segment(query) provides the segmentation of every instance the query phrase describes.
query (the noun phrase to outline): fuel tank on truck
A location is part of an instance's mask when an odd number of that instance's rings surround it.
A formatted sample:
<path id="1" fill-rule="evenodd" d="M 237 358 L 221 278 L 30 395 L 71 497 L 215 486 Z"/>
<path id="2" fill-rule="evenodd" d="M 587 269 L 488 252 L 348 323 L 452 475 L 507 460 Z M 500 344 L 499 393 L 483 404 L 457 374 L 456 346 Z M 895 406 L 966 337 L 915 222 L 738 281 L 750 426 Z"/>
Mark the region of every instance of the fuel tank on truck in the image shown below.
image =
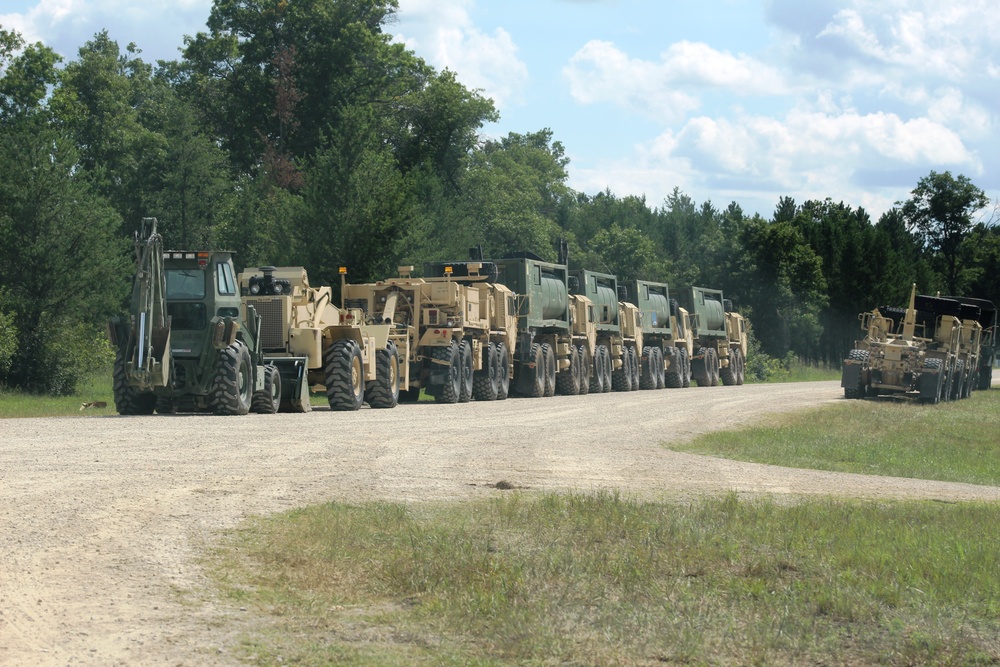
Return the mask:
<path id="1" fill-rule="evenodd" d="M 520 330 L 539 328 L 547 328 L 568 329 L 570 320 L 569 297 L 567 286 L 567 269 L 565 265 L 549 263 L 531 253 L 520 253 L 515 256 L 498 259 L 485 260 L 497 266 L 497 282 L 506 286 L 518 295 L 520 303 L 518 325 Z"/>
<path id="2" fill-rule="evenodd" d="M 606 329 L 619 330 L 619 301 L 617 279 L 614 275 L 585 270 L 573 271 L 571 275 L 575 279 L 571 285 L 573 294 L 585 296 L 593 302 L 597 320 L 598 330 Z"/>
<path id="3" fill-rule="evenodd" d="M 722 291 L 697 287 L 690 287 L 682 290 L 678 294 L 681 305 L 691 313 L 695 326 L 695 337 L 727 338 L 726 322 Z"/>
<path id="4" fill-rule="evenodd" d="M 640 309 L 642 320 L 642 329 L 644 333 L 655 333 L 670 334 L 671 328 L 671 316 L 674 312 L 671 302 L 668 284 L 637 280 L 626 283 L 626 289 L 629 302 L 634 304 Z"/>

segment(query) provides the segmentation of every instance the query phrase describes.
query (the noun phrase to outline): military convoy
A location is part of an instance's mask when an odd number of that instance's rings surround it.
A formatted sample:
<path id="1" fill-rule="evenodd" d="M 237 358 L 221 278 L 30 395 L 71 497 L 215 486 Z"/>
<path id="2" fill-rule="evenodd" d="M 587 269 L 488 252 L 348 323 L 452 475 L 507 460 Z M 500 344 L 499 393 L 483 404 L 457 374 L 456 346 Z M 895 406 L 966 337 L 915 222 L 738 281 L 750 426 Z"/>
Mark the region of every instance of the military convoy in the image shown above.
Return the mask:
<path id="1" fill-rule="evenodd" d="M 931 404 L 968 397 L 974 389 L 989 388 L 992 360 L 983 365 L 983 357 L 992 357 L 996 323 L 996 310 L 991 303 L 980 300 L 917 295 L 915 284 L 911 289 L 909 304 L 905 309 L 886 306 L 858 315 L 866 336 L 855 344 L 844 363 L 842 381 L 845 397 L 853 399 L 880 396 L 915 400 Z"/>
<path id="2" fill-rule="evenodd" d="M 742 383 L 747 336 L 744 320 L 736 313 L 724 314 L 723 339 L 698 338 L 690 316 L 671 299 L 666 284 L 637 281 L 631 286 L 620 285 L 614 275 L 584 270 L 569 271 L 565 245 L 557 262 L 548 262 L 528 251 L 496 259 L 484 258 L 480 249 L 474 249 L 470 260 L 426 264 L 421 278 L 412 277 L 413 267 L 400 267 L 398 277 L 364 284 L 342 284 L 343 308 L 359 312 L 363 323 L 390 325 L 389 341 L 394 341 L 401 358 L 401 400 L 415 400 L 421 390 L 443 404 L 474 400 L 503 400 L 509 396 L 540 397 L 690 386 L 695 340 L 715 350 L 716 367 L 733 369 L 732 384 Z M 721 292 L 696 288 L 698 294 L 710 294 L 722 306 Z"/>
<path id="3" fill-rule="evenodd" d="M 413 277 L 413 267 L 400 267 L 398 277 L 365 284 L 349 284 L 342 268 L 341 305 L 335 305 L 331 286 L 311 287 L 305 268 L 261 266 L 236 275 L 231 252 L 164 250 L 156 219 L 146 218 L 134 240 L 136 267 L 129 315 L 111 318 L 108 335 L 116 351 L 113 382 L 115 406 L 122 415 L 201 411 L 222 415 L 310 411 L 310 392 L 325 391 L 331 409 L 391 408 L 424 392 L 440 403 L 502 400 L 511 395 L 533 397 L 704 386 L 743 384 L 748 350 L 747 323 L 720 290 L 689 286 L 672 294 L 667 284 L 640 280 L 621 282 L 613 274 L 570 268 L 564 243 L 554 264 L 528 252 L 487 260 L 478 248 L 467 261 L 427 263 L 421 277 Z M 888 396 L 934 403 L 968 397 L 973 390 L 989 388 L 996 355 L 997 307 L 983 299 L 918 295 L 914 284 L 907 309 L 885 306 L 859 315 L 864 335 L 845 358 L 841 383 L 846 398 Z"/>
<path id="4" fill-rule="evenodd" d="M 742 384 L 747 335 L 744 322 L 717 290 L 690 288 L 681 294 L 686 307 L 680 307 L 666 284 L 643 281 L 621 284 L 614 275 L 586 270 L 570 271 L 565 243 L 553 264 L 529 252 L 487 260 L 477 248 L 468 261 L 427 263 L 421 277 L 413 277 L 413 267 L 400 267 L 397 277 L 366 284 L 349 284 L 342 268 L 341 303 L 336 306 L 332 287 L 311 285 L 304 267 L 260 266 L 235 275 L 231 252 L 165 251 L 151 218 L 136 239 L 137 264 L 130 315 L 113 319 L 108 332 L 117 350 L 114 384 L 116 406 L 121 414 L 206 410 L 219 414 L 310 410 L 310 392 L 324 391 L 332 410 L 356 410 L 366 403 L 375 408 L 392 408 L 400 401 L 415 401 L 422 390 L 440 403 L 501 400 L 511 395 L 530 397 L 689 387 L 693 377 L 699 385 Z"/>

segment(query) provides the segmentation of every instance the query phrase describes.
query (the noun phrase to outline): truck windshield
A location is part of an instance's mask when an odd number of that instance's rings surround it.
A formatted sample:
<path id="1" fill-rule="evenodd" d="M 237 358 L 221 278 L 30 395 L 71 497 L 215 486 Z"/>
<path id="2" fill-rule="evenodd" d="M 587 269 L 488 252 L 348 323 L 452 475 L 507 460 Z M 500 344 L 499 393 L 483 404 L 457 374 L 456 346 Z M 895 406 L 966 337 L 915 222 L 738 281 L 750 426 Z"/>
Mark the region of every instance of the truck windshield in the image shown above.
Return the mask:
<path id="1" fill-rule="evenodd" d="M 166 299 L 202 299 L 206 296 L 205 271 L 194 269 L 169 269 L 165 270 L 166 278 Z"/>

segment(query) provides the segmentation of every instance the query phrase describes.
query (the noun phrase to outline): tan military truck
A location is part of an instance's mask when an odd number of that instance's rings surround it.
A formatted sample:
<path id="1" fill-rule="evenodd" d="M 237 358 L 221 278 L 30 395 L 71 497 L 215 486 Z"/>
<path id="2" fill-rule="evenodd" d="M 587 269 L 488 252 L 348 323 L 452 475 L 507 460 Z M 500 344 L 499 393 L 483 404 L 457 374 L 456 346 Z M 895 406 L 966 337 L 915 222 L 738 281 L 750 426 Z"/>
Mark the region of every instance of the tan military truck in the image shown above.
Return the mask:
<path id="1" fill-rule="evenodd" d="M 344 284 L 341 290 L 346 309 L 359 311 L 366 322 L 376 322 L 388 327 L 390 339 L 401 353 L 403 400 L 416 400 L 421 389 L 441 403 L 459 403 L 471 400 L 503 400 L 509 395 L 517 322 L 517 306 L 514 294 L 506 286 L 496 283 L 496 267 L 488 262 L 464 261 L 426 264 L 423 277 L 413 277 L 413 267 L 399 267 L 399 277 L 366 284 Z"/>
<path id="2" fill-rule="evenodd" d="M 716 386 L 720 380 L 727 385 L 743 384 L 745 376 L 745 366 L 748 345 L 746 323 L 742 316 L 735 312 L 730 301 L 724 298 L 721 290 L 696 287 L 688 287 L 679 292 L 679 301 L 691 316 L 695 351 L 692 357 L 692 376 L 699 386 Z"/>
<path id="3" fill-rule="evenodd" d="M 622 301 L 617 278 L 613 275 L 582 269 L 570 272 L 569 287 L 570 295 L 584 296 L 591 301 L 595 312 L 596 344 L 593 353 L 593 364 L 589 392 L 626 391 L 638 390 L 640 382 L 639 358 L 641 349 L 641 331 L 637 306 Z"/>
<path id="4" fill-rule="evenodd" d="M 570 323 L 570 341 L 561 344 L 560 359 L 565 359 L 566 363 L 560 363 L 559 371 L 556 377 L 556 391 L 561 395 L 585 395 L 589 393 L 592 376 L 594 372 L 594 355 L 597 339 L 594 303 L 584 295 L 569 295 Z"/>
<path id="5" fill-rule="evenodd" d="M 281 384 L 281 410 L 305 412 L 310 410 L 310 390 L 325 391 L 331 409 L 340 411 L 357 410 L 366 402 L 373 408 L 392 408 L 397 404 L 400 384 L 400 356 L 394 341 L 390 340 L 390 325 L 366 321 L 361 310 L 338 309 L 332 302 L 333 292 L 329 286 L 312 287 L 304 267 L 264 267 L 246 269 L 239 276 L 240 293 L 244 308 L 252 307 L 260 317 L 259 337 L 266 362 L 279 368 Z"/>
<path id="6" fill-rule="evenodd" d="M 972 391 L 978 388 L 979 382 L 981 344 L 983 333 L 983 327 L 979 320 L 981 310 L 977 307 L 960 303 L 960 315 L 961 325 L 958 344 L 956 366 L 956 380 L 953 384 L 952 399 L 969 398 Z"/>
<path id="7" fill-rule="evenodd" d="M 687 310 L 679 306 L 676 300 L 672 299 L 667 284 L 648 281 L 634 280 L 625 284 L 628 301 L 637 305 L 640 312 L 642 344 L 640 388 L 645 389 L 690 387 L 691 378 L 691 361 L 694 351 L 694 341 L 690 318 Z"/>
<path id="8" fill-rule="evenodd" d="M 964 372 L 957 374 L 963 327 L 959 304 L 953 300 L 934 297 L 917 296 L 914 284 L 907 309 L 883 307 L 858 315 L 866 337 L 856 342 L 843 365 L 842 382 L 846 398 L 855 399 L 881 395 L 913 399 L 928 403 L 951 400 L 956 380 L 961 388 Z"/>

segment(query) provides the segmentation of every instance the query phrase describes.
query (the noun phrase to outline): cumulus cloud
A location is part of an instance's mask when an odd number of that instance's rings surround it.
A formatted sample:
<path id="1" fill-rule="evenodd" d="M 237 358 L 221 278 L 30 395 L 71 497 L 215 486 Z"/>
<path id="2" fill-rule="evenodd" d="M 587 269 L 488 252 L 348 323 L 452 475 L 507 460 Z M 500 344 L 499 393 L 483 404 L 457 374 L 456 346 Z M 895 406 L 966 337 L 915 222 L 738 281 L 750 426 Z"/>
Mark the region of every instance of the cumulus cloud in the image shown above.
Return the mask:
<path id="1" fill-rule="evenodd" d="M 400 0 L 398 18 L 405 28 L 394 36 L 396 40 L 419 52 L 430 64 L 439 69 L 451 69 L 462 83 L 471 88 L 483 90 L 485 95 L 493 99 L 497 107 L 501 109 L 508 105 L 521 103 L 528 78 L 527 66 L 517 55 L 517 47 L 509 33 L 499 27 L 491 34 L 482 33 L 474 24 L 469 14 L 472 4 L 471 0 Z"/>
<path id="2" fill-rule="evenodd" d="M 80 46 L 102 30 L 108 30 L 110 37 L 123 46 L 133 41 L 142 50 L 144 59 L 149 61 L 178 58 L 178 50 L 183 44 L 183 35 L 203 31 L 213 0 L 145 0 L 138 2 L 123 0 L 40 0 L 32 8 L 21 13 L 0 14 L 0 25 L 19 31 L 28 43 L 41 41 L 67 58 L 74 58 Z"/>
<path id="3" fill-rule="evenodd" d="M 699 106 L 698 93 L 717 88 L 739 95 L 780 94 L 788 88 L 778 71 L 750 57 L 716 50 L 705 44 L 685 41 L 675 43 L 662 53 L 658 63 L 632 58 L 613 43 L 593 39 L 576 52 L 563 72 L 575 100 L 585 104 L 608 102 L 666 122 L 677 122 Z"/>
<path id="4" fill-rule="evenodd" d="M 766 16 L 782 32 L 760 53 L 735 55 L 707 44 L 682 41 L 670 45 L 655 62 L 632 57 L 626 50 L 607 42 L 591 41 L 576 53 L 564 70 L 573 98 L 581 104 L 610 104 L 647 117 L 659 118 L 669 128 L 635 148 L 632 155 L 578 175 L 578 182 L 643 183 L 661 197 L 674 185 L 717 199 L 770 197 L 772 202 L 782 195 L 842 197 L 880 212 L 902 196 L 929 170 L 949 169 L 996 182 L 996 109 L 1000 108 L 1000 18 L 988 0 L 939 3 L 928 0 L 770 0 Z M 721 96 L 728 96 L 729 104 L 718 105 Z"/>

